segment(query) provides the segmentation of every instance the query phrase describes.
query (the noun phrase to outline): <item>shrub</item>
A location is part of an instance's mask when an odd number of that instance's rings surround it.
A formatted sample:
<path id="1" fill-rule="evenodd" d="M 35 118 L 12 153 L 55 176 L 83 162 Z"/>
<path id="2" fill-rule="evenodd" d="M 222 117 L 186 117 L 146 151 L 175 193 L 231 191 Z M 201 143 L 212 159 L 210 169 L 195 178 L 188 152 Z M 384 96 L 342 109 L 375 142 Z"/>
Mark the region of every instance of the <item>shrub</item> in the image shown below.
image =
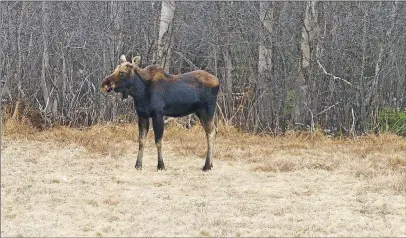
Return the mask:
<path id="1" fill-rule="evenodd" d="M 379 125 L 380 131 L 387 131 L 396 133 L 396 134 L 405 136 L 406 134 L 406 113 L 395 109 L 390 107 L 383 107 L 379 112 L 378 121 L 379 119 Z"/>

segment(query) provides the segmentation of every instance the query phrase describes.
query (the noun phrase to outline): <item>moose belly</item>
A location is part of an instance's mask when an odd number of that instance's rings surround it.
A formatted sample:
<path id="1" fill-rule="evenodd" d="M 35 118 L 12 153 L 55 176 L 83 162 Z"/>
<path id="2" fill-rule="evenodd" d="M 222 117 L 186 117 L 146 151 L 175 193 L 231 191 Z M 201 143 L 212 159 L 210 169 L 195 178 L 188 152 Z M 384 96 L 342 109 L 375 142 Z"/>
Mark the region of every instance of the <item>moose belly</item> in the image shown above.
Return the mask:
<path id="1" fill-rule="evenodd" d="M 177 103 L 179 104 L 166 105 L 164 109 L 165 115 L 165 116 L 178 117 L 186 116 L 187 115 L 196 112 L 196 111 L 198 107 L 198 103 L 189 104 L 187 103 Z"/>

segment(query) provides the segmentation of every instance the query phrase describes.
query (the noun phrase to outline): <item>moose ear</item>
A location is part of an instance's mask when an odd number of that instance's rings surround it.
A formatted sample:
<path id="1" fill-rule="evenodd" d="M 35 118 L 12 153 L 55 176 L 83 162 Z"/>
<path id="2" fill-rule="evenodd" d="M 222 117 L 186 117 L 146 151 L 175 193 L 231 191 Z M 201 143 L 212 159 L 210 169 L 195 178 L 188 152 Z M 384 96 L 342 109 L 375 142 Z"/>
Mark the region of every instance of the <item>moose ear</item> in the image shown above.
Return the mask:
<path id="1" fill-rule="evenodd" d="M 120 56 L 120 64 L 126 62 L 127 62 L 126 56 L 124 54 Z"/>
<path id="2" fill-rule="evenodd" d="M 139 65 L 141 60 L 141 56 L 137 56 L 133 57 L 132 61 L 133 65 L 138 66 Z"/>

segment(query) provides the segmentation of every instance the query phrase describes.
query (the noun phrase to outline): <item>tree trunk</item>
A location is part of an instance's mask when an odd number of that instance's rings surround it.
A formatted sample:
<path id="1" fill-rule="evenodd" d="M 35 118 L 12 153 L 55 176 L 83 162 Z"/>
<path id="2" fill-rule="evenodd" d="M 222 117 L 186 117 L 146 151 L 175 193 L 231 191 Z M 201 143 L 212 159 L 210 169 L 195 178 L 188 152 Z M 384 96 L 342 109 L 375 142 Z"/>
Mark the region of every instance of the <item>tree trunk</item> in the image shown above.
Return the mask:
<path id="1" fill-rule="evenodd" d="M 48 22 L 49 21 L 48 16 L 49 9 L 48 8 L 48 3 L 44 1 L 42 3 L 42 26 L 43 30 L 42 33 L 43 47 L 42 64 L 41 73 L 40 86 L 42 90 L 43 94 L 44 105 L 42 109 L 45 114 L 45 118 L 47 121 L 50 111 L 51 113 L 51 107 L 49 106 L 51 102 L 46 80 L 47 73 L 46 72 L 49 65 L 48 44 L 49 27 Z"/>
<path id="2" fill-rule="evenodd" d="M 123 47 L 123 31 L 122 26 L 123 28 L 124 14 L 123 7 L 124 7 L 122 2 L 112 2 L 112 10 L 113 24 L 113 41 L 115 45 L 113 49 L 113 59 L 114 57 L 113 63 L 117 60 L 119 54 L 122 53 Z"/>
<path id="3" fill-rule="evenodd" d="M 112 0 L 111 5 L 110 17 L 113 24 L 111 31 L 112 33 L 111 38 L 112 36 L 111 52 L 110 56 L 113 67 L 114 68 L 118 58 L 123 48 L 123 37 L 121 27 L 122 29 L 123 21 L 124 19 L 122 2 L 113 2 Z M 112 121 L 116 120 L 117 113 L 119 100 L 115 97 L 111 98 L 112 102 Z"/>
<path id="4" fill-rule="evenodd" d="M 9 89 L 10 82 L 9 78 L 10 78 L 8 74 L 9 74 L 10 65 L 9 60 L 10 62 L 10 57 L 8 57 L 8 51 L 7 49 L 10 42 L 8 41 L 1 41 L 0 44 L 0 76 L 5 75 L 5 77 L 0 79 L 2 81 L 0 82 L 1 88 L 1 93 L 0 95 L 1 103 L 3 103 L 3 96 L 6 95 L 8 96 L 10 101 L 12 101 L 13 100 L 12 95 Z M 1 7 L 3 8 L 0 8 L 0 24 L 5 27 L 0 29 L 4 29 L 1 33 L 5 39 L 9 39 L 9 32 L 8 28 L 6 31 L 6 19 L 9 18 L 8 14 L 10 14 L 8 10 L 8 8 L 4 2 L 0 2 Z"/>
<path id="5" fill-rule="evenodd" d="M 169 71 L 170 63 L 170 59 L 171 49 L 173 21 L 175 9 L 175 1 L 163 1 L 161 11 L 159 31 L 158 40 L 157 59 L 157 63 L 163 67 L 165 71 Z"/>
<path id="6" fill-rule="evenodd" d="M 271 72 L 272 66 L 272 43 L 270 39 L 269 35 L 272 34 L 273 29 L 272 25 L 273 11 L 272 2 L 260 2 L 260 20 L 262 24 L 264 29 L 260 32 L 261 37 L 261 41 L 259 45 L 259 49 L 258 72 L 261 79 L 263 82 L 264 77 Z"/>
<path id="7" fill-rule="evenodd" d="M 367 10 L 366 8 L 364 14 L 363 18 L 362 47 L 362 59 L 361 66 L 360 87 L 360 98 L 358 98 L 358 101 L 360 101 L 360 126 L 361 132 L 367 131 L 366 118 L 366 87 L 364 74 L 366 66 L 366 53 L 367 45 L 366 41 L 368 28 L 367 27 L 368 8 Z"/>
<path id="8" fill-rule="evenodd" d="M 312 108 L 311 103 L 311 86 L 312 80 L 316 80 L 313 77 L 312 62 L 313 64 L 315 49 L 315 40 L 317 36 L 317 16 L 315 7 L 316 1 L 306 2 L 302 34 L 300 45 L 300 50 L 301 58 L 300 56 L 298 79 L 296 86 L 296 92 L 295 114 L 295 122 L 302 124 L 304 123 L 312 125 L 314 124 L 310 121 L 306 120 L 309 110 L 310 114 L 314 114 L 315 108 Z M 315 128 L 311 128 L 312 131 Z M 311 120 L 314 118 L 310 118 Z"/>
<path id="9" fill-rule="evenodd" d="M 25 11 L 26 2 L 22 2 L 22 7 L 19 19 L 19 24 L 17 32 L 17 44 L 18 56 L 17 75 L 16 74 L 17 85 L 18 91 L 17 100 L 21 100 L 26 97 L 22 88 L 22 67 L 23 69 L 22 60 L 22 56 L 21 37 L 21 32 L 24 24 L 23 23 L 23 22 Z"/>
<path id="10" fill-rule="evenodd" d="M 61 94 L 60 99 L 60 106 L 61 110 L 60 111 L 61 117 L 63 121 L 62 122 L 64 125 L 65 115 L 66 117 L 65 110 L 65 103 L 66 89 L 66 85 L 68 80 L 67 63 L 67 52 L 65 54 L 66 49 L 65 45 L 64 47 L 61 47 L 62 59 L 62 77 L 60 81 L 59 79 L 59 84 L 60 88 L 59 90 Z"/>
<path id="11" fill-rule="evenodd" d="M 232 72 L 233 68 L 232 59 L 231 57 L 230 46 L 226 45 L 226 46 L 222 47 L 222 51 L 223 55 L 225 69 L 224 72 L 224 77 L 225 85 L 223 88 L 223 92 L 225 96 L 225 109 L 226 119 L 230 119 L 232 115 L 231 114 L 233 110 L 233 100 L 232 96 L 233 94 L 233 90 L 232 85 L 233 87 L 233 80 L 232 82 L 233 76 Z"/>
<path id="12" fill-rule="evenodd" d="M 268 85 L 272 78 L 272 41 L 271 41 L 273 30 L 273 3 L 269 2 L 260 2 L 260 20 L 263 27 L 260 33 L 261 41 L 259 45 L 258 66 L 258 76 L 256 88 L 256 95 L 258 99 L 256 103 L 256 113 L 259 117 L 257 122 L 254 127 L 254 133 L 258 133 L 259 126 L 258 122 L 267 122 L 270 118 L 270 114 L 266 112 L 272 108 L 271 92 L 269 89 Z"/>
<path id="13" fill-rule="evenodd" d="M 379 88 L 381 65 L 383 58 L 383 54 L 385 49 L 391 46 L 388 44 L 391 42 L 392 30 L 394 29 L 396 16 L 397 5 L 397 1 L 396 0 L 393 4 L 391 11 L 390 20 L 390 26 L 386 32 L 385 37 L 385 43 L 387 44 L 381 44 L 378 55 L 375 65 L 374 78 L 373 76 L 372 88 L 368 92 L 366 100 L 368 104 L 368 106 L 372 106 L 373 100 L 376 95 Z"/>

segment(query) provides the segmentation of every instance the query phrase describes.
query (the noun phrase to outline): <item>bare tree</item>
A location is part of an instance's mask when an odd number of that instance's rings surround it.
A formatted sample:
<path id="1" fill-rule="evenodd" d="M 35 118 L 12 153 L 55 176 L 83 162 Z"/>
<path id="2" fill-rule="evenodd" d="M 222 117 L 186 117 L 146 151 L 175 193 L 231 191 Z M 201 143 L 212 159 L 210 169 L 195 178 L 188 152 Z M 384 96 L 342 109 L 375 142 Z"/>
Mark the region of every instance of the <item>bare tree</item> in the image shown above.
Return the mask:
<path id="1" fill-rule="evenodd" d="M 51 110 L 50 103 L 52 103 L 50 96 L 50 95 L 47 84 L 47 72 L 49 64 L 48 44 L 49 34 L 49 21 L 48 17 L 49 11 L 48 3 L 44 1 L 43 3 L 42 1 L 42 39 L 43 47 L 42 56 L 41 75 L 40 84 L 43 94 L 43 105 L 39 106 L 42 108 L 40 108 L 44 114 L 45 119 L 47 119 L 50 114 Z"/>
<path id="2" fill-rule="evenodd" d="M 314 117 L 315 109 L 311 99 L 313 95 L 312 89 L 314 89 L 316 81 L 313 74 L 314 70 L 313 64 L 317 45 L 316 41 L 318 29 L 317 24 L 316 1 L 311 1 L 305 3 L 305 9 L 303 19 L 303 26 L 300 44 L 300 57 L 298 77 L 298 81 L 296 88 L 297 99 L 295 109 L 295 122 L 301 122 L 306 116 L 310 111 L 310 124 L 311 130 L 314 130 Z"/>
<path id="3" fill-rule="evenodd" d="M 171 1 L 162 1 L 161 13 L 160 18 L 160 22 L 158 39 L 157 60 L 158 64 L 162 66 L 166 71 L 169 71 L 171 51 L 171 46 L 173 30 L 173 21 L 175 9 L 175 2 Z"/>
<path id="4" fill-rule="evenodd" d="M 105 95 L 99 92 L 98 86 L 103 77 L 111 72 L 118 63 L 118 56 L 123 53 L 130 56 L 141 55 L 143 59 L 142 66 L 154 63 L 160 64 L 170 73 L 179 73 L 197 69 L 204 69 L 216 75 L 220 80 L 221 87 L 218 104 L 218 115 L 227 122 L 251 131 L 280 134 L 289 129 L 324 129 L 337 133 L 352 134 L 380 130 L 381 116 L 383 110 L 395 110 L 399 112 L 406 110 L 406 44 L 405 39 L 406 3 L 400 2 L 175 2 L 50 2 L 1 2 L 0 3 L 0 68 L 2 105 L 14 106 L 19 100 L 27 103 L 25 114 L 40 110 L 48 125 L 59 123 L 75 126 L 85 126 L 104 121 L 132 121 L 135 117 L 134 106 L 131 100 L 123 100 L 120 95 L 114 94 Z"/>
<path id="5" fill-rule="evenodd" d="M 259 52 L 258 61 L 258 77 L 256 85 L 256 96 L 258 97 L 256 101 L 257 108 L 256 110 L 257 114 L 255 117 L 254 132 L 257 133 L 259 129 L 259 122 L 264 120 L 269 114 L 267 113 L 270 108 L 271 101 L 269 96 L 270 94 L 270 87 L 268 87 L 268 83 L 272 80 L 272 47 L 273 25 L 273 7 L 271 2 L 261 2 L 259 7 L 260 9 L 260 20 L 263 27 L 262 31 L 260 32 L 261 40 L 258 51 Z"/>

